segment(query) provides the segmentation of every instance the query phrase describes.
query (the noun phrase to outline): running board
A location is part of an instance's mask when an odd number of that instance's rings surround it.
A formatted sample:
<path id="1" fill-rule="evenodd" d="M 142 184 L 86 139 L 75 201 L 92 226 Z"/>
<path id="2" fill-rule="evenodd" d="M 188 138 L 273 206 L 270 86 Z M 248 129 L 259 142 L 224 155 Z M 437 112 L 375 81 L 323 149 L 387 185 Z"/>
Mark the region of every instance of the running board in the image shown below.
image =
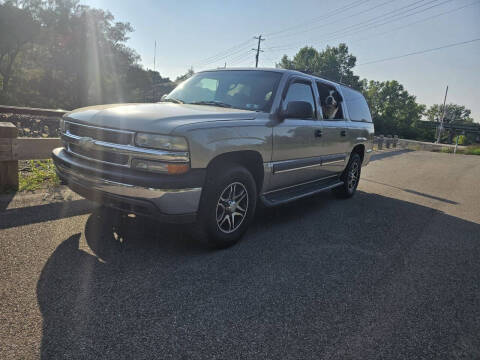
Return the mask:
<path id="1" fill-rule="evenodd" d="M 263 203 L 267 206 L 274 206 L 290 202 L 299 199 L 313 195 L 320 192 L 335 188 L 344 184 L 343 182 L 337 178 L 329 179 L 320 180 L 313 182 L 283 189 L 277 190 L 260 196 Z"/>

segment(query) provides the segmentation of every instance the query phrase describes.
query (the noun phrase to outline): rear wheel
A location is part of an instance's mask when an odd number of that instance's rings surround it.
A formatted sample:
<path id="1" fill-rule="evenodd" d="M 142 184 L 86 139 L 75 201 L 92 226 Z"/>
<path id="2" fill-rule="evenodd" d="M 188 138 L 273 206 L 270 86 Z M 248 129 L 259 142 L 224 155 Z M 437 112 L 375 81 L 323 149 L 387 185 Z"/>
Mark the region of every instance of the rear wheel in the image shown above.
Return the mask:
<path id="1" fill-rule="evenodd" d="M 355 193 L 360 179 L 361 171 L 361 165 L 362 161 L 360 155 L 357 153 L 353 153 L 350 157 L 349 163 L 344 171 L 341 176 L 341 180 L 343 181 L 343 185 L 340 186 L 333 189 L 335 195 L 341 198 L 348 198 L 352 197 Z"/>
<path id="2" fill-rule="evenodd" d="M 198 237 L 209 246 L 215 248 L 225 248 L 233 245 L 238 242 L 248 227 L 253 218 L 256 205 L 257 196 L 256 185 L 252 175 L 248 170 L 241 166 L 224 164 L 211 170 L 205 185 L 202 196 L 196 228 L 196 237 Z"/>

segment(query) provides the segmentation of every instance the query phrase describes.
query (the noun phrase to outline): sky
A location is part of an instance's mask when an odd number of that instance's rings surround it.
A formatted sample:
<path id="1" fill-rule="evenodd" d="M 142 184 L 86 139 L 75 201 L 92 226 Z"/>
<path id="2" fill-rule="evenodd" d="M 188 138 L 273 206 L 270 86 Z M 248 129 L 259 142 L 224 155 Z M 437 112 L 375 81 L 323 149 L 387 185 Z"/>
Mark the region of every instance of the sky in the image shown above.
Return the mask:
<path id="1" fill-rule="evenodd" d="M 284 54 L 292 57 L 302 46 L 309 45 L 321 50 L 327 45 L 335 46 L 342 42 L 346 43 L 350 51 L 357 59 L 357 66 L 352 70 L 362 78 L 381 81 L 396 80 L 403 84 L 406 90 L 417 97 L 417 101 L 428 106 L 442 102 L 447 84 L 449 88 L 447 101 L 463 105 L 472 110 L 472 115 L 476 122 L 480 122 L 480 41 L 382 62 L 370 63 L 379 60 L 480 38 L 480 0 L 297 0 L 293 1 L 281 0 L 273 1 L 251 0 L 234 1 L 224 0 L 183 1 L 141 0 L 81 0 L 83 4 L 108 10 L 114 15 L 116 21 L 129 22 L 135 30 L 131 35 L 127 44 L 138 52 L 145 68 L 154 69 L 154 43 L 157 42 L 155 69 L 164 77 L 176 78 L 193 66 L 195 71 L 224 66 L 226 61 L 227 67 L 254 66 L 257 41 L 253 37 L 261 34 L 265 39 L 261 44 L 262 51 L 259 61 L 260 67 L 274 67 Z"/>

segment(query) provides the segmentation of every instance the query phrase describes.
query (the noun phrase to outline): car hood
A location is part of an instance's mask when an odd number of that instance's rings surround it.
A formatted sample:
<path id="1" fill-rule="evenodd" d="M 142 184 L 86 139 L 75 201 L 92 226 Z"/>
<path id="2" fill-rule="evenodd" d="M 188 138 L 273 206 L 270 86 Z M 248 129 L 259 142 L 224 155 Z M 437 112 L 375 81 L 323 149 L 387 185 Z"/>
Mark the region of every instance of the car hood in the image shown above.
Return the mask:
<path id="1" fill-rule="evenodd" d="M 211 106 L 167 103 L 140 103 L 138 104 L 119 104 L 101 105 L 82 108 L 73 111 L 66 114 L 64 118 L 73 120 L 90 125 L 104 127 L 137 131 L 154 132 L 167 134 L 174 130 L 176 127 L 189 124 L 216 121 L 252 119 L 256 118 L 256 112 L 252 111 Z"/>

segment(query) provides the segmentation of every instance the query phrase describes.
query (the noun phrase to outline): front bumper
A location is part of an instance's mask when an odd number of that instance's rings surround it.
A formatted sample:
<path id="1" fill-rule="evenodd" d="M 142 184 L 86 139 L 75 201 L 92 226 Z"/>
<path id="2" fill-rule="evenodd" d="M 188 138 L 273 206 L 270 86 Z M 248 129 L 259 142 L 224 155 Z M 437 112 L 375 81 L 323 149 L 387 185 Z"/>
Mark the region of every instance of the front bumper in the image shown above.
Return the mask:
<path id="1" fill-rule="evenodd" d="M 68 154 L 63 148 L 53 149 L 52 156 L 58 176 L 74 191 L 90 200 L 124 211 L 152 217 L 164 222 L 187 223 L 195 221 L 202 189 L 203 177 L 197 175 L 195 181 L 187 180 L 188 187 L 172 188 L 171 182 L 163 189 L 161 183 L 151 184 L 151 174 L 145 174 L 146 178 L 135 181 L 127 177 L 130 182 L 119 181 L 108 171 L 89 164 Z M 127 172 L 126 168 L 117 170 Z"/>

